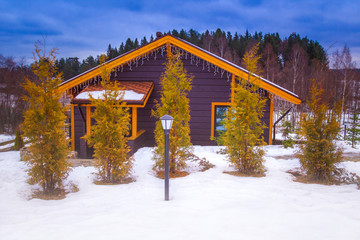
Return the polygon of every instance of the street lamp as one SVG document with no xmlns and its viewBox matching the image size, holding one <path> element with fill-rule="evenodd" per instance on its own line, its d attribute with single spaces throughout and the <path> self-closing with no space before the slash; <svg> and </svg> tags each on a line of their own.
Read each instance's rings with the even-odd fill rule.
<svg viewBox="0 0 360 240">
<path fill-rule="evenodd" d="M 173 117 L 172 117 L 169 115 L 165 115 L 160 118 L 165 135 L 165 200 L 168 201 L 169 199 L 169 135 L 170 131 L 173 121 Z"/>
</svg>

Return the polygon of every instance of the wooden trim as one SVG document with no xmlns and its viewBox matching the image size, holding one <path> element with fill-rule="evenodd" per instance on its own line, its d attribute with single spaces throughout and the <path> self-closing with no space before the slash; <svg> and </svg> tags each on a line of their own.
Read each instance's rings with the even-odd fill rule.
<svg viewBox="0 0 360 240">
<path fill-rule="evenodd" d="M 171 36 L 166 36 L 162 38 L 161 38 L 135 50 L 129 52 L 114 59 L 110 61 L 105 63 L 106 69 L 110 70 L 133 59 L 157 48 L 169 42 L 169 37 Z M 69 80 L 69 81 L 59 86 L 58 91 L 63 92 L 81 83 L 97 76 L 100 75 L 100 67 L 104 65 L 99 65 L 99 66 L 82 74 L 79 76 Z"/>
<path fill-rule="evenodd" d="M 74 113 L 74 104 L 71 104 L 71 147 L 72 151 L 75 151 L 75 127 L 74 118 L 75 120 Z"/>
<path fill-rule="evenodd" d="M 130 136 L 137 136 L 137 109 L 138 108 L 134 107 L 132 109 L 132 135 Z"/>
<path fill-rule="evenodd" d="M 87 129 L 86 134 L 89 135 L 91 131 L 91 106 L 86 106 L 86 131 Z"/>
<path fill-rule="evenodd" d="M 229 102 L 212 102 L 211 109 L 211 131 L 210 138 L 213 139 L 215 134 L 215 107 L 218 106 L 229 106 L 232 104 Z"/>
<path fill-rule="evenodd" d="M 273 123 L 273 116 L 274 100 L 274 95 L 272 94 L 271 93 L 269 97 L 270 99 L 270 112 L 269 129 L 269 145 L 272 145 L 272 140 L 274 139 L 272 139 Z"/>
<path fill-rule="evenodd" d="M 174 45 L 187 51 L 223 69 L 244 79 L 248 79 L 248 73 L 238 68 L 227 62 L 220 59 L 214 55 L 208 53 L 201 50 L 194 46 L 175 38 L 170 36 L 166 36 L 169 42 Z M 298 98 L 260 79 L 256 83 L 260 87 L 281 97 L 286 100 L 291 102 L 295 104 L 300 104 L 302 100 Z"/>
<path fill-rule="evenodd" d="M 171 50 L 171 46 L 168 42 L 166 45 L 167 57 L 169 58 L 171 55 L 172 54 Z"/>
<path fill-rule="evenodd" d="M 231 103 L 235 102 L 234 101 L 235 87 L 235 76 L 236 75 L 232 74 L 231 85 Z"/>
<path fill-rule="evenodd" d="M 147 132 L 145 130 L 141 130 L 139 131 L 138 131 L 136 136 L 132 136 L 127 139 L 129 140 L 135 140 L 136 139 L 144 133 Z"/>
<path fill-rule="evenodd" d="M 150 89 L 148 94 L 145 100 L 144 101 L 143 105 L 139 106 L 142 108 L 146 106 L 145 105 L 147 104 L 149 98 L 152 93 L 154 88 L 154 84 L 153 84 Z"/>
</svg>

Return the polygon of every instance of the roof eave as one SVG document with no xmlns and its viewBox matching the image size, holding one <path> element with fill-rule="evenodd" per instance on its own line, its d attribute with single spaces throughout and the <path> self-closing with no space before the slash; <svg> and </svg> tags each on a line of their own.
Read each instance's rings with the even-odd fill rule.
<svg viewBox="0 0 360 240">
<path fill-rule="evenodd" d="M 184 40 L 175 37 L 170 35 L 166 35 L 146 45 L 139 48 L 123 54 L 105 63 L 108 69 L 112 69 L 137 57 L 145 54 L 155 49 L 167 44 L 171 44 L 187 51 L 231 73 L 244 79 L 247 79 L 250 72 L 218 56 Z M 272 93 L 281 97 L 286 100 L 295 104 L 300 104 L 302 101 L 299 96 L 267 80 L 252 74 L 260 80 L 258 85 L 262 88 Z M 85 81 L 100 75 L 100 65 L 60 84 L 58 90 L 63 92 Z"/>
</svg>

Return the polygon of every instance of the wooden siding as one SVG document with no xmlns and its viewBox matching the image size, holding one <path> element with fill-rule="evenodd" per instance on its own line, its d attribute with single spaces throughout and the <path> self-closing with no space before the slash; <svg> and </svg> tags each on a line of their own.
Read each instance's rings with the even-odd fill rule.
<svg viewBox="0 0 360 240">
<path fill-rule="evenodd" d="M 192 89 L 188 95 L 190 102 L 190 112 L 191 118 L 190 122 L 191 134 L 191 140 L 194 145 L 216 145 L 215 141 L 210 140 L 211 122 L 211 102 L 229 102 L 231 93 L 231 77 L 225 72 L 221 77 L 221 69 L 218 73 L 214 74 L 214 69 L 211 68 L 209 73 L 207 66 L 204 69 L 201 61 L 197 66 L 188 59 L 182 59 L 185 69 L 194 76 L 192 84 Z M 151 110 L 154 109 L 156 99 L 159 100 L 161 91 L 160 78 L 164 70 L 165 56 L 158 56 L 156 60 L 144 61 L 144 65 L 133 68 L 131 72 L 128 67 L 124 67 L 122 72 L 117 74 L 116 80 L 128 81 L 132 80 L 136 81 L 143 80 L 149 80 L 154 82 L 154 90 L 150 97 L 148 102 L 144 108 L 138 108 L 138 130 L 146 130 L 147 144 L 151 146 L 154 144 L 154 140 L 153 132 L 155 128 L 156 119 L 151 116 Z M 270 117 L 270 103 L 268 100 L 263 121 L 268 125 Z M 264 135 L 265 142 L 268 142 L 268 129 Z"/>
</svg>

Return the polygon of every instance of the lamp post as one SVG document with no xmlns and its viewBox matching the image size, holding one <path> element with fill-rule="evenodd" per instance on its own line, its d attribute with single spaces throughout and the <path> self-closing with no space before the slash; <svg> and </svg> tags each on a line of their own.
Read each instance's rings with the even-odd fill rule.
<svg viewBox="0 0 360 240">
<path fill-rule="evenodd" d="M 169 199 L 169 135 L 170 131 L 173 121 L 173 117 L 172 117 L 169 115 L 165 115 L 160 118 L 165 135 L 165 200 L 168 201 Z"/>
</svg>

